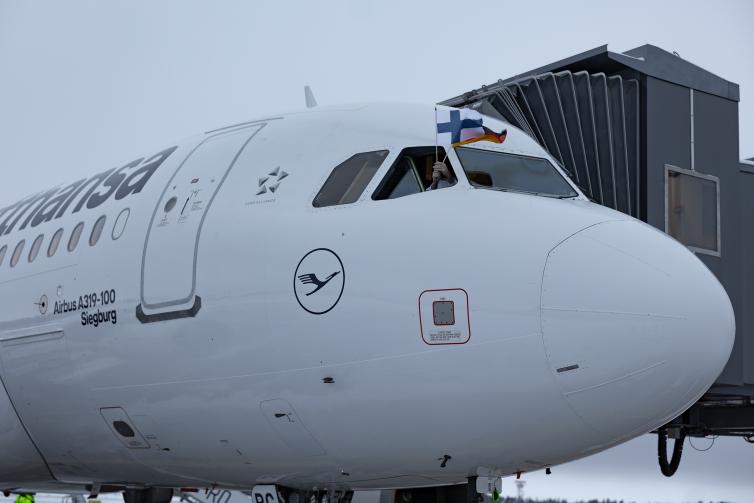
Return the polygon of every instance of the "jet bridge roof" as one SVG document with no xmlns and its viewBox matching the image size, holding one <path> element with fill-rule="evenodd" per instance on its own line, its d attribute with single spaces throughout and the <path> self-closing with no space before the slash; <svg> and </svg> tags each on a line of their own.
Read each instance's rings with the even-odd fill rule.
<svg viewBox="0 0 754 503">
<path fill-rule="evenodd" d="M 739 86 L 735 83 L 726 80 L 690 62 L 675 54 L 649 44 L 646 44 L 621 53 L 609 51 L 606 44 L 581 53 L 497 82 L 444 101 L 444 105 L 455 106 L 467 100 L 472 96 L 495 86 L 500 86 L 531 76 L 550 72 L 555 73 L 562 71 L 586 71 L 590 73 L 602 72 L 612 74 L 627 70 L 633 70 L 672 83 L 738 102 L 740 98 Z"/>
</svg>

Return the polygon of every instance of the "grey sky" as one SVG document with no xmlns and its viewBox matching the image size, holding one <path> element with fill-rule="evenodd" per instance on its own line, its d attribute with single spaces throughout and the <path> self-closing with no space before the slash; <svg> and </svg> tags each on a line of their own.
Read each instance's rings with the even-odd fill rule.
<svg viewBox="0 0 754 503">
<path fill-rule="evenodd" d="M 754 1 L 726 1 L 539 2 L 383 1 L 260 2 L 244 1 L 59 1 L 35 2 L 0 0 L 0 207 L 30 193 L 121 164 L 172 141 L 214 127 L 303 106 L 303 85 L 311 85 L 320 104 L 360 101 L 395 101 L 434 102 L 606 43 L 617 52 L 650 42 L 741 85 L 740 121 L 741 157 L 754 157 Z M 644 437 L 617 449 L 556 470 L 552 477 L 530 476 L 526 494 L 533 496 L 624 497 L 639 500 L 684 501 L 726 498 L 737 501 L 754 501 L 754 446 L 723 439 L 704 456 L 687 447 L 687 458 L 677 478 L 665 480 L 657 470 L 652 437 Z"/>
</svg>

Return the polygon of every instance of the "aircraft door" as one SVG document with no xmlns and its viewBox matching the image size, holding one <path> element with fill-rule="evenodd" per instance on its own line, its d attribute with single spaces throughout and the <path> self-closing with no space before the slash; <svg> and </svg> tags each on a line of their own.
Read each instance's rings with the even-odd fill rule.
<svg viewBox="0 0 754 503">
<path fill-rule="evenodd" d="M 137 317 L 143 323 L 195 316 L 201 307 L 201 299 L 196 290 L 196 271 L 198 246 L 204 220 L 214 199 L 240 154 L 251 140 L 266 124 L 258 123 L 248 126 L 218 133 L 208 137 L 187 156 L 168 183 L 154 211 L 148 232 L 143 253 L 141 277 L 141 302 L 137 309 Z"/>
<path fill-rule="evenodd" d="M 45 457 L 54 476 L 63 477 L 80 467 L 71 457 L 67 441 L 76 436 L 74 430 L 84 424 L 78 404 L 74 401 L 77 397 L 71 393 L 70 383 L 73 373 L 64 331 L 57 328 L 34 327 L 5 333 L 0 337 L 0 352 L 4 373 L 4 384 L 18 416 L 41 454 Z M 65 466 L 64 458 L 72 466 Z"/>
</svg>

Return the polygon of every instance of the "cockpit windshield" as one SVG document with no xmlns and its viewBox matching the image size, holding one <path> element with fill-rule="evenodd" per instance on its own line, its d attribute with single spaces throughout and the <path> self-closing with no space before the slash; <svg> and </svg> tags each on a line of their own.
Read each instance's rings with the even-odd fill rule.
<svg viewBox="0 0 754 503">
<path fill-rule="evenodd" d="M 532 194 L 549 197 L 562 198 L 577 197 L 577 193 L 547 159 L 523 156 L 500 152 L 483 150 L 465 147 L 458 147 L 456 152 L 468 179 L 473 187 Z"/>
</svg>

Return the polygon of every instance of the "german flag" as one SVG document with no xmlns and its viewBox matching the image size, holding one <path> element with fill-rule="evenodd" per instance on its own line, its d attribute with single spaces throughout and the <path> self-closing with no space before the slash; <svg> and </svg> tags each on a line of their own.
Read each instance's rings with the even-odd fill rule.
<svg viewBox="0 0 754 503">
<path fill-rule="evenodd" d="M 483 134 L 458 142 L 452 144 L 453 148 L 454 147 L 465 145 L 481 141 L 487 141 L 499 144 L 502 144 L 505 140 L 507 136 L 507 130 L 503 130 L 500 134 L 490 129 L 483 125 Z"/>
</svg>

